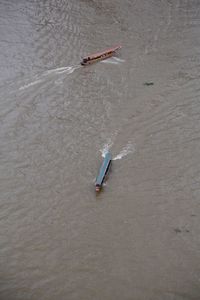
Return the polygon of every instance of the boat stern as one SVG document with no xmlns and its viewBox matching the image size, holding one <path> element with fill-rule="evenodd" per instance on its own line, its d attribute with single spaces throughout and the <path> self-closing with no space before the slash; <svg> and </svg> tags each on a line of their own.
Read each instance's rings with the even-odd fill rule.
<svg viewBox="0 0 200 300">
<path fill-rule="evenodd" d="M 100 192 L 101 188 L 101 186 L 97 184 L 95 187 L 95 190 L 98 194 Z"/>
</svg>

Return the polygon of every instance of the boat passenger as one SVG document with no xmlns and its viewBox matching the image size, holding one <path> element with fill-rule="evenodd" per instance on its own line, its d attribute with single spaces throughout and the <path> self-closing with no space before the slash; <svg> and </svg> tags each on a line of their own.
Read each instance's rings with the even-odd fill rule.
<svg viewBox="0 0 200 300">
<path fill-rule="evenodd" d="M 100 192 L 101 188 L 99 185 L 96 185 L 96 189 L 95 187 L 96 191 L 96 192 Z"/>
</svg>

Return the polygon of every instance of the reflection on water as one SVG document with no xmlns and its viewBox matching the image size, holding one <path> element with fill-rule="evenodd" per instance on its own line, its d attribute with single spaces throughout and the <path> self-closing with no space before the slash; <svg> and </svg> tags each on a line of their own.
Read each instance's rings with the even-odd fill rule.
<svg viewBox="0 0 200 300">
<path fill-rule="evenodd" d="M 1 78 L 0 91 L 0 235 L 1 244 L 0 251 L 1 274 L 0 299 L 23 299 L 114 300 L 143 299 L 166 300 L 199 299 L 199 235 L 200 191 L 199 187 L 200 173 L 199 157 L 200 139 L 199 134 L 200 124 L 199 83 L 200 1 L 177 0 L 171 1 L 140 0 L 92 1 L 81 0 L 77 1 L 24 1 L 1 0 L 0 5 L 0 74 Z M 113 162 L 105 188 L 96 198 L 93 180 L 96 175 L 102 160 L 99 151 L 103 154 L 108 150 L 112 152 Z M 123 44 L 119 55 L 87 67 L 81 67 L 79 63 L 84 55 L 112 46 L 118 43 Z M 153 82 L 154 86 L 144 86 L 144 82 Z"/>
</svg>

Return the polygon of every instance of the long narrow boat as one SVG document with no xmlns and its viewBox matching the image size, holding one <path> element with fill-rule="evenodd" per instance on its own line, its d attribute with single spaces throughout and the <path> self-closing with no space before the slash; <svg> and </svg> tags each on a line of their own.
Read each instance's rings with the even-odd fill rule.
<svg viewBox="0 0 200 300">
<path fill-rule="evenodd" d="M 105 177 L 108 172 L 111 165 L 111 162 L 112 158 L 110 152 L 107 152 L 104 159 L 102 164 L 98 175 L 96 179 L 95 188 L 96 186 L 96 192 L 99 192 L 101 190 Z"/>
<path fill-rule="evenodd" d="M 98 61 L 103 60 L 114 55 L 117 50 L 121 49 L 121 46 L 119 45 L 114 47 L 113 47 L 98 53 L 92 54 L 82 59 L 81 64 L 81 65 L 85 66 Z"/>
</svg>

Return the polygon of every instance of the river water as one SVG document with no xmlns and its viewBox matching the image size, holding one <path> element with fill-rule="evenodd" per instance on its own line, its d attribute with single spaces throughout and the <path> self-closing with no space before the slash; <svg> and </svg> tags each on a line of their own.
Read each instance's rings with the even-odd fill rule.
<svg viewBox="0 0 200 300">
<path fill-rule="evenodd" d="M 76 0 L 33 0 L 0 0 L 0 204 L 0 300 L 7 300 L 148 300 L 173 300 L 200 299 L 200 158 L 200 0 Z M 110 150 L 114 159 L 109 177 L 101 194 L 96 196 L 93 185 L 106 148 Z M 120 43 L 122 48 L 116 57 L 87 67 L 80 67 L 79 62 L 83 56 Z"/>
</svg>

